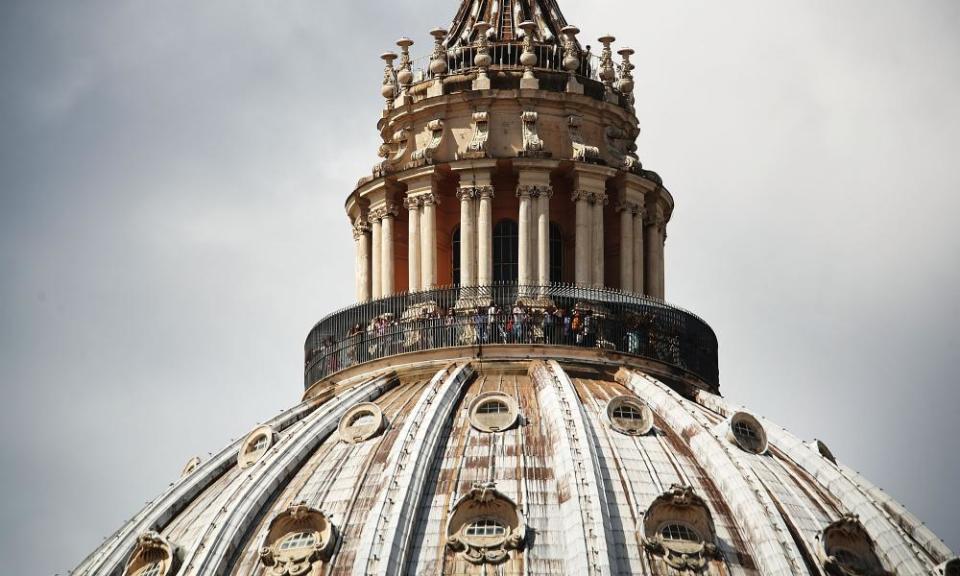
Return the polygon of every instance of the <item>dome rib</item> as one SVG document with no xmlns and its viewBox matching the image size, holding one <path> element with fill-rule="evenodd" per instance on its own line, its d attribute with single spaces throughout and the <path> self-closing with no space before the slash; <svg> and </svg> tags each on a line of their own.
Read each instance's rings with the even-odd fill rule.
<svg viewBox="0 0 960 576">
<path fill-rule="evenodd" d="M 360 576 L 367 574 L 383 574 L 389 576 L 401 573 L 406 565 L 406 557 L 411 549 L 410 542 L 414 532 L 407 528 L 416 524 L 428 472 L 438 451 L 442 451 L 445 445 L 441 442 L 445 425 L 453 418 L 465 384 L 475 373 L 470 363 L 448 366 L 437 373 L 398 434 L 398 441 L 392 448 L 387 460 L 389 473 L 383 478 L 386 489 L 381 491 L 371 508 L 370 521 L 364 526 L 354 561 L 353 574 Z"/>
<path fill-rule="evenodd" d="M 495 2 L 488 0 L 463 0 L 452 23 L 446 42 L 448 48 L 469 44 L 476 40 L 474 28 L 476 23 L 482 21 L 492 25 L 489 34 L 491 39 L 498 42 L 516 42 L 520 40 L 523 33 L 519 25 L 528 20 L 536 24 L 534 41 L 542 43 L 557 44 L 563 30 L 568 24 L 556 0 L 502 0 Z M 503 8 L 508 8 L 509 13 L 502 13 Z"/>
<path fill-rule="evenodd" d="M 750 484 L 751 475 L 743 473 L 750 468 L 739 461 L 738 457 L 722 446 L 717 438 L 710 433 L 711 424 L 701 420 L 687 410 L 672 390 L 659 382 L 623 368 L 617 378 L 638 396 L 645 399 L 649 405 L 676 434 L 686 439 L 698 462 L 715 482 L 725 501 L 729 504 L 749 539 L 751 548 L 755 551 L 754 559 L 762 574 L 774 576 L 790 576 L 803 573 L 804 564 L 797 546 L 788 536 L 788 529 L 776 511 L 774 504 L 767 493 Z"/>
<path fill-rule="evenodd" d="M 270 503 L 278 485 L 285 485 L 320 444 L 336 430 L 342 416 L 356 403 L 373 401 L 398 382 L 391 376 L 381 376 L 372 379 L 332 400 L 322 408 L 315 411 L 304 420 L 304 425 L 278 444 L 276 456 L 265 455 L 266 463 L 253 469 L 250 482 L 242 484 L 231 497 L 232 505 L 224 506 L 227 517 L 213 521 L 216 527 L 207 532 L 184 562 L 183 576 L 198 575 L 209 575 L 220 576 L 229 572 L 235 545 L 251 528 L 263 509 Z"/>
<path fill-rule="evenodd" d="M 909 574 L 922 573 L 926 570 L 924 559 L 920 557 L 920 548 L 909 547 L 913 554 L 898 553 L 906 549 L 901 544 L 901 539 L 912 539 L 919 546 L 923 544 L 919 539 L 910 537 L 870 493 L 870 484 L 866 479 L 844 467 L 833 465 L 808 447 L 799 439 L 774 424 L 764 420 L 771 442 L 802 469 L 807 471 L 816 481 L 833 495 L 848 512 L 858 515 L 877 543 L 877 554 L 888 557 L 890 566 L 899 566 Z M 707 392 L 697 392 L 697 402 L 725 414 L 732 414 L 739 408 L 729 404 L 720 397 Z M 934 535 L 931 541 L 937 543 L 931 548 L 923 547 L 924 553 L 939 561 L 948 559 L 951 553 Z M 928 529 L 919 530 L 918 526 L 912 526 L 913 530 L 930 543 L 932 534 Z M 897 527 L 899 538 L 888 529 L 891 524 Z"/>
</svg>

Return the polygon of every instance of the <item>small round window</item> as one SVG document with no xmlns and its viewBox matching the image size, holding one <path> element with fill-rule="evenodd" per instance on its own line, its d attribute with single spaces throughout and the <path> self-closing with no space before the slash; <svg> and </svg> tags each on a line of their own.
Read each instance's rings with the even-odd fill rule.
<svg viewBox="0 0 960 576">
<path fill-rule="evenodd" d="M 612 428 L 620 433 L 637 436 L 649 433 L 653 426 L 653 414 L 650 408 L 640 402 L 636 397 L 622 396 L 609 401 L 607 408 L 607 416 Z"/>
<path fill-rule="evenodd" d="M 483 432 L 500 432 L 508 429 L 515 425 L 519 415 L 519 410 L 516 402 L 512 397 L 500 392 L 490 392 L 479 395 L 470 405 L 469 411 L 471 424 L 474 428 Z"/>
<path fill-rule="evenodd" d="M 767 437 L 763 427 L 757 419 L 751 415 L 743 412 L 736 414 L 731 418 L 729 432 L 734 442 L 743 450 L 755 454 L 763 454 L 767 449 Z"/>
<path fill-rule="evenodd" d="M 261 459 L 269 450 L 273 445 L 275 433 L 270 426 L 261 426 L 250 433 L 244 441 L 239 451 L 238 458 L 238 465 L 242 468 L 247 468 L 251 466 Z"/>
<path fill-rule="evenodd" d="M 341 419 L 339 426 L 340 439 L 347 443 L 358 444 L 379 435 L 386 426 L 386 420 L 380 407 L 373 403 L 362 403 L 350 409 Z"/>
</svg>

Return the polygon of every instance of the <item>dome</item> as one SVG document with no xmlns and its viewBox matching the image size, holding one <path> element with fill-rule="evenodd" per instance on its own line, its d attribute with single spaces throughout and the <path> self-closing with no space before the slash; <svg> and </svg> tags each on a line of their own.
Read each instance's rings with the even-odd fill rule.
<svg viewBox="0 0 960 576">
<path fill-rule="evenodd" d="M 187 474 L 104 545 L 75 574 L 138 574 L 144 562 L 131 562 L 158 548 L 183 568 L 158 574 L 744 574 L 838 574 L 931 574 L 952 555 L 919 521 L 863 478 L 780 427 L 697 386 L 652 375 L 635 366 L 580 359 L 557 348 L 542 358 L 488 357 L 410 358 L 344 378 L 336 387 L 309 394 L 305 401 L 253 432 L 258 439 L 271 429 L 276 441 L 248 468 L 249 438 L 235 443 Z M 765 437 L 762 451 L 737 437 Z M 642 433 L 621 426 L 632 419 Z M 363 437 L 344 429 L 359 424 Z"/>
<path fill-rule="evenodd" d="M 717 335 L 703 319 L 666 301 L 665 243 L 675 201 L 660 176 L 643 168 L 635 152 L 638 133 L 630 48 L 614 63 L 613 36 L 602 36 L 600 57 L 585 52 L 554 1 L 466 1 L 462 3 L 451 32 L 433 30 L 434 50 L 426 60 L 411 57 L 412 39 L 400 39 L 401 54 L 385 53 L 379 160 L 346 199 L 356 255 L 356 304 L 325 317 L 305 339 L 304 400 L 205 461 L 190 459 L 175 482 L 80 564 L 73 576 L 568 575 L 957 575 L 960 568 L 951 551 L 914 516 L 843 463 L 820 439 L 807 441 L 721 396 Z"/>
</svg>

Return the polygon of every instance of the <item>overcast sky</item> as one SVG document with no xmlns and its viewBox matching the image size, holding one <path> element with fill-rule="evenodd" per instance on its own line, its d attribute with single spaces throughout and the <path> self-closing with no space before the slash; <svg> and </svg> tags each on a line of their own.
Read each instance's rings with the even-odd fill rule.
<svg viewBox="0 0 960 576">
<path fill-rule="evenodd" d="M 418 40 L 417 54 L 428 51 L 430 27 L 451 21 L 456 1 L 158 0 L 6 0 L 0 3 L 0 383 L 3 395 L 0 429 L 0 552 L 7 574 L 62 574 L 172 481 L 191 456 L 208 454 L 299 399 L 302 392 L 302 341 L 315 320 L 352 300 L 353 241 L 342 208 L 344 199 L 376 159 L 382 53 L 402 34 Z M 641 160 L 662 176 L 678 202 L 668 244 L 668 298 L 708 319 L 720 337 L 722 392 L 806 438 L 820 437 L 844 460 L 907 505 L 956 550 L 960 549 L 959 376 L 960 290 L 960 3 L 953 0 L 561 0 L 566 15 L 590 40 L 610 31 L 637 50 Z"/>
</svg>

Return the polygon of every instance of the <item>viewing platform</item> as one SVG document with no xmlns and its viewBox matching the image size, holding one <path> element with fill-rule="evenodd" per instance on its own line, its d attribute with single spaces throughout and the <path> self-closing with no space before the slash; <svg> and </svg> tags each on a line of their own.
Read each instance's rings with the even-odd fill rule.
<svg viewBox="0 0 960 576">
<path fill-rule="evenodd" d="M 498 347 L 520 346 L 598 349 L 665 365 L 702 382 L 707 389 L 718 390 L 718 342 L 715 333 L 707 323 L 692 313 L 658 300 L 615 290 L 559 284 L 540 286 L 525 286 L 514 283 L 470 288 L 452 287 L 397 295 L 345 308 L 324 318 L 309 333 L 305 346 L 305 388 L 352 367 L 403 354 L 453 348 L 473 348 L 476 356 Z"/>
</svg>

